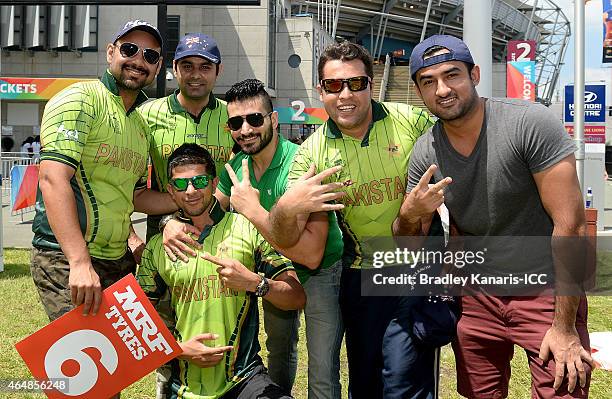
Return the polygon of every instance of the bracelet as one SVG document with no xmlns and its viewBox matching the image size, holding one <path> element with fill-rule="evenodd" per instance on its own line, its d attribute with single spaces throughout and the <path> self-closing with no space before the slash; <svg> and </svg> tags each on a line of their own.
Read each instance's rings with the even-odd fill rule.
<svg viewBox="0 0 612 399">
<path fill-rule="evenodd" d="M 170 214 L 168 215 L 164 215 L 160 220 L 158 224 L 158 229 L 160 233 L 163 231 L 168 222 L 174 218 L 174 214 Z"/>
</svg>

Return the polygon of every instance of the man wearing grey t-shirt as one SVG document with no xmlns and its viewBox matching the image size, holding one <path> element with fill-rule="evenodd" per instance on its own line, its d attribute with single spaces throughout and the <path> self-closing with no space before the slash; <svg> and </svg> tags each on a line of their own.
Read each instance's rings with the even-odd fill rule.
<svg viewBox="0 0 612 399">
<path fill-rule="evenodd" d="M 557 118 L 544 106 L 517 100 L 480 98 L 475 88 L 480 78 L 480 72 L 464 42 L 452 36 L 434 35 L 416 46 L 410 58 L 411 74 L 419 95 L 433 114 L 440 118 L 429 133 L 422 136 L 414 146 L 409 165 L 407 192 L 393 228 L 394 235 L 425 235 L 434 212 L 442 203 L 446 205 L 459 234 L 486 237 L 502 236 L 579 237 L 585 234 L 584 210 L 575 168 L 574 145 Z M 532 376 L 532 398 L 587 398 L 592 363 L 586 326 L 586 298 L 577 296 L 497 296 L 480 294 L 462 297 L 462 316 L 457 327 L 457 338 L 453 345 L 456 357 L 458 392 L 468 398 L 502 398 L 507 396 L 514 343 L 525 348 Z"/>
</svg>

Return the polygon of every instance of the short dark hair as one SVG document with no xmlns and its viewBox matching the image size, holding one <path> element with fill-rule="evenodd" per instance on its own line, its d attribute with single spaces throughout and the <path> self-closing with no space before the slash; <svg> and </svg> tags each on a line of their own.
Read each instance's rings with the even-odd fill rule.
<svg viewBox="0 0 612 399">
<path fill-rule="evenodd" d="M 233 102 L 250 100 L 256 97 L 259 97 L 266 108 L 267 112 L 273 112 L 273 106 L 272 101 L 268 93 L 266 92 L 264 83 L 257 79 L 246 79 L 236 83 L 225 93 L 225 100 L 228 104 Z"/>
<path fill-rule="evenodd" d="M 358 44 L 345 41 L 338 43 L 333 43 L 326 48 L 321 55 L 318 62 L 318 72 L 319 80 L 323 80 L 323 70 L 326 63 L 332 60 L 340 60 L 344 62 L 358 59 L 363 62 L 367 76 L 371 79 L 373 79 L 373 62 L 371 57 L 367 50 L 362 46 Z"/>
<path fill-rule="evenodd" d="M 204 165 L 206 170 L 207 174 L 213 177 L 216 177 L 216 170 L 214 162 L 210 153 L 206 149 L 195 143 L 184 143 L 173 152 L 168 159 L 168 174 L 169 180 L 172 176 L 173 169 L 179 166 L 190 165 Z"/>
</svg>

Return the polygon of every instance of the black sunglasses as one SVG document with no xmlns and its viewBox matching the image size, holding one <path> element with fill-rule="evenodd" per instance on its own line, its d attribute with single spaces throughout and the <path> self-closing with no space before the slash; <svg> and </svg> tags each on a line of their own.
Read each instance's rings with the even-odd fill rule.
<svg viewBox="0 0 612 399">
<path fill-rule="evenodd" d="M 198 175 L 188 178 L 179 178 L 171 179 L 171 183 L 174 188 L 178 191 L 186 191 L 188 187 L 190 182 L 195 189 L 203 189 L 207 187 L 209 183 L 209 175 Z"/>
<path fill-rule="evenodd" d="M 140 47 L 134 43 L 126 42 L 120 45 L 119 48 L 120 54 L 125 58 L 131 58 L 135 56 L 140 51 Z M 154 65 L 158 62 L 161 56 L 160 52 L 156 50 L 149 48 L 143 48 L 143 57 L 148 64 Z"/>
<path fill-rule="evenodd" d="M 273 111 L 272 111 L 264 115 L 260 113 L 255 113 L 249 114 L 245 116 L 235 116 L 228 119 L 227 124 L 230 130 L 234 131 L 241 130 L 245 119 L 249 125 L 253 127 L 261 127 L 264 123 L 265 117 L 271 115 Z"/>
<path fill-rule="evenodd" d="M 324 90 L 329 93 L 337 93 L 341 92 L 343 88 L 345 83 L 346 83 L 350 91 L 362 91 L 366 89 L 370 81 L 369 77 L 365 76 L 359 76 L 357 77 L 353 77 L 346 79 L 325 79 L 321 80 L 321 84 Z"/>
</svg>

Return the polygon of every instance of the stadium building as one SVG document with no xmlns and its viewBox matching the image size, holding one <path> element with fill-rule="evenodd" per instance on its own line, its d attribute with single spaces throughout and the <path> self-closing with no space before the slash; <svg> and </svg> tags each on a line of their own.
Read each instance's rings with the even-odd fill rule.
<svg viewBox="0 0 612 399">
<path fill-rule="evenodd" d="M 334 40 L 349 40 L 365 45 L 378 63 L 375 70 L 374 97 L 381 100 L 419 104 L 409 78 L 408 59 L 412 48 L 424 37 L 437 33 L 445 33 L 461 37 L 464 24 L 462 0 L 261 0 L 260 5 L 169 5 L 164 9 L 154 5 L 132 6 L 108 5 L 8 5 L 0 7 L 0 85 L 2 136 L 12 136 L 17 144 L 26 137 L 37 134 L 44 105 L 52 95 L 77 79 L 92 79 L 101 76 L 107 66 L 105 48 L 122 22 L 132 19 L 143 19 L 156 24 L 159 16 L 167 31 L 165 88 L 155 84 L 147 89 L 149 96 L 172 92 L 177 86 L 171 71 L 173 52 L 180 36 L 190 32 L 202 32 L 217 39 L 225 68 L 216 85 L 215 95 L 221 96 L 235 82 L 252 76 L 264 81 L 281 116 L 286 134 L 307 134 L 317 122 L 315 109 L 322 107 L 316 88 L 317 79 L 316 62 L 323 48 Z M 553 98 L 570 35 L 570 25 L 562 10 L 551 0 L 492 0 L 492 95 L 506 96 L 506 61 L 507 43 L 511 40 L 533 40 L 537 43 L 535 81 L 537 100 L 548 104 Z"/>
</svg>

